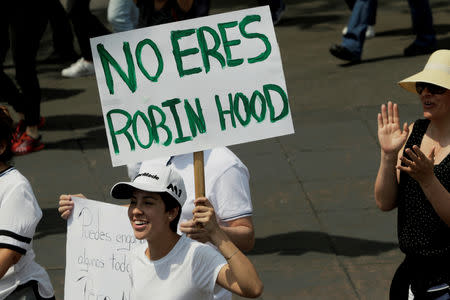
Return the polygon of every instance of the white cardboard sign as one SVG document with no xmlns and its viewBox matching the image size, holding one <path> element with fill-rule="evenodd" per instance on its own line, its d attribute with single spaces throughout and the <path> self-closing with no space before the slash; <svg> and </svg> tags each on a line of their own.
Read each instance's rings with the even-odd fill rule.
<svg viewBox="0 0 450 300">
<path fill-rule="evenodd" d="M 104 300 L 130 300 L 131 283 L 129 274 L 130 262 L 129 253 L 136 245 L 147 242 L 136 240 L 127 215 L 127 208 L 119 206 L 81 198 L 73 198 L 74 204 L 73 212 L 68 220 L 67 229 L 66 258 L 65 286 L 64 299 L 69 300 L 99 299 Z"/>
<path fill-rule="evenodd" d="M 265 6 L 161 25 L 92 38 L 91 42 L 96 76 L 113 167 L 163 156 L 181 154 L 279 136 L 294 133 L 281 59 L 269 8 Z"/>
</svg>

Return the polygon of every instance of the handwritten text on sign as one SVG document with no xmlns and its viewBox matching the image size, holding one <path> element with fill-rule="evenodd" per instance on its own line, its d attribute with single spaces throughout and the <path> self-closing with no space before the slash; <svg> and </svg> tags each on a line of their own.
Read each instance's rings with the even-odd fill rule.
<svg viewBox="0 0 450 300">
<path fill-rule="evenodd" d="M 129 274 L 130 268 L 129 253 L 137 244 L 147 242 L 136 240 L 127 216 L 127 208 L 86 199 L 74 198 L 74 210 L 68 221 L 66 253 L 65 300 L 84 300 L 91 299 L 114 300 L 129 300 L 131 287 Z"/>
<path fill-rule="evenodd" d="M 258 140 L 293 133 L 293 127 L 280 55 L 268 6 L 250 9 L 108 35 L 91 39 L 95 68 L 112 161 L 115 166 L 161 156 L 173 155 L 203 150 L 217 146 L 222 146 Z"/>
</svg>

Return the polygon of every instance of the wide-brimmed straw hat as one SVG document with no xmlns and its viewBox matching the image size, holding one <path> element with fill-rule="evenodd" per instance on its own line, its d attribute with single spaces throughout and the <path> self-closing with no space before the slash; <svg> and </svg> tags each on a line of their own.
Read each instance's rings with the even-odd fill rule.
<svg viewBox="0 0 450 300">
<path fill-rule="evenodd" d="M 437 50 L 429 58 L 427 63 L 422 71 L 397 83 L 405 89 L 411 92 L 416 93 L 416 82 L 424 82 L 433 84 L 450 89 L 450 50 Z"/>
</svg>

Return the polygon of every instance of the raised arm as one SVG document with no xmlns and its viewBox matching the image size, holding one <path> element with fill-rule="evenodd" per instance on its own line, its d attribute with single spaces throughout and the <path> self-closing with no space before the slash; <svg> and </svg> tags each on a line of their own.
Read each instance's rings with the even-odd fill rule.
<svg viewBox="0 0 450 300">
<path fill-rule="evenodd" d="M 398 105 L 389 101 L 387 106 L 384 103 L 381 107 L 381 113 L 379 113 L 377 117 L 378 125 L 378 138 L 381 150 L 381 155 L 380 164 L 375 184 L 374 190 L 376 203 L 379 208 L 384 211 L 388 211 L 394 209 L 397 205 L 396 201 L 398 188 L 399 172 L 395 167 L 399 164 L 398 156 L 407 139 L 409 133 L 409 129 L 406 122 L 403 126 L 403 130 L 401 129 L 399 120 Z"/>
<path fill-rule="evenodd" d="M 201 225 L 208 232 L 212 242 L 218 249 L 226 259 L 228 263 L 220 270 L 217 279 L 218 284 L 234 293 L 244 297 L 253 298 L 259 297 L 262 293 L 263 289 L 263 285 L 253 265 L 247 257 L 233 243 L 228 236 L 217 223 L 213 207 L 206 198 L 199 198 L 195 200 L 196 207 L 194 210 L 194 219 L 196 223 Z"/>
</svg>

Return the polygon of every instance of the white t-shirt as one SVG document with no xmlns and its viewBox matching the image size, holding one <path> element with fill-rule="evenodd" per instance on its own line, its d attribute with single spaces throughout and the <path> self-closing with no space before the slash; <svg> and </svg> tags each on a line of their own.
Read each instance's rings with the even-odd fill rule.
<svg viewBox="0 0 450 300">
<path fill-rule="evenodd" d="M 32 239 L 37 225 L 42 216 L 42 212 L 36 200 L 29 182 L 19 171 L 12 167 L 0 173 L 0 248 L 7 248 L 22 254 L 22 256 L 18 263 L 10 267 L 4 276 L 0 281 L 0 300 L 5 298 L 19 286 L 33 280 L 37 280 L 39 293 L 44 298 L 48 298 L 53 297 L 54 293 L 49 277 L 45 270 L 34 261 L 35 254 L 32 248 Z"/>
<path fill-rule="evenodd" d="M 214 208 L 219 225 L 226 226 L 226 221 L 230 221 L 252 215 L 252 207 L 249 184 L 249 173 L 247 168 L 234 153 L 225 147 L 220 147 L 204 151 L 205 193 Z M 182 177 L 184 181 L 186 190 L 187 198 L 183 206 L 179 223 L 191 220 L 193 216 L 192 212 L 194 208 L 195 193 L 195 189 L 193 165 L 193 154 L 189 153 L 170 157 L 146 161 L 145 160 L 142 164 L 152 164 L 159 163 L 167 165 L 171 164 Z M 214 300 L 230 300 L 232 296 L 228 290 L 221 288 L 217 290 Z M 136 164 L 128 166 L 128 174 L 132 180 L 137 175 L 141 164 Z"/>
<path fill-rule="evenodd" d="M 145 254 L 148 244 L 143 244 L 137 247 L 132 251 L 131 260 L 132 299 L 139 300 L 149 299 L 156 300 L 200 300 L 213 299 L 214 290 L 216 286 L 217 277 L 222 267 L 227 264 L 223 256 L 211 247 L 193 240 L 183 235 L 169 253 L 164 257 L 154 261 L 149 259 Z"/>
<path fill-rule="evenodd" d="M 204 151 L 205 177 L 205 192 L 207 197 L 213 206 L 220 225 L 226 226 L 225 222 L 252 215 L 252 207 L 249 184 L 249 172 L 245 165 L 240 161 L 238 157 L 227 148 L 222 147 Z M 195 190 L 193 164 L 193 155 L 190 153 L 166 158 L 151 160 L 143 162 L 143 164 L 153 164 L 157 163 L 166 164 L 172 164 L 176 170 L 183 178 L 185 185 L 187 197 L 185 204 L 183 206 L 179 223 L 192 219 L 192 211 L 194 208 Z M 137 175 L 141 164 L 128 165 L 128 172 L 131 180 Z"/>
</svg>

